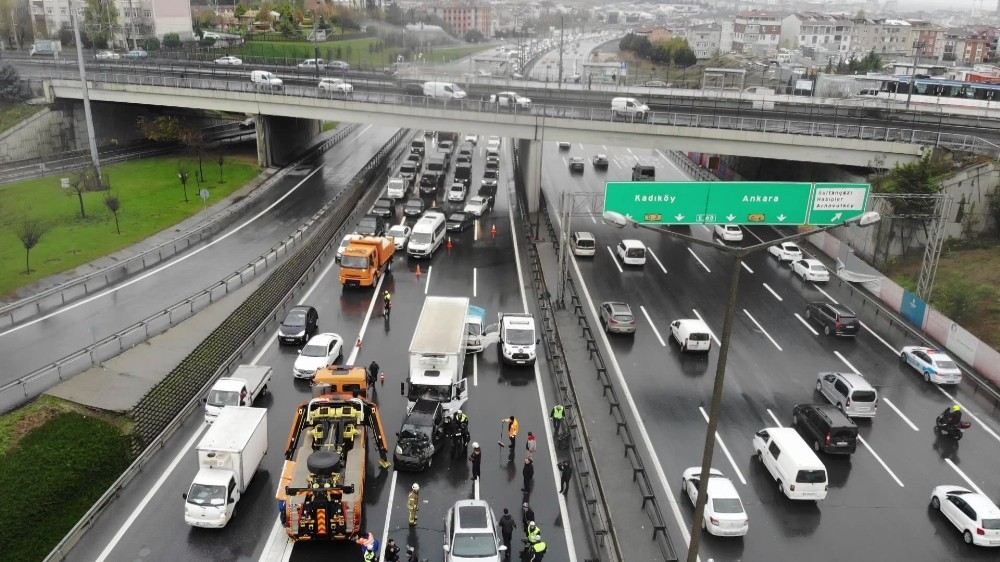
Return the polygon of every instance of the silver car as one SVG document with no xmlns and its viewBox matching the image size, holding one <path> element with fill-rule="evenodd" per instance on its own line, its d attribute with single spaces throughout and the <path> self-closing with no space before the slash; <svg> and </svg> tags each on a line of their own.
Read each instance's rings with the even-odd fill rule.
<svg viewBox="0 0 1000 562">
<path fill-rule="evenodd" d="M 600 307 L 600 317 L 601 325 L 607 333 L 629 334 L 634 335 L 636 328 L 635 318 L 628 303 L 618 302 L 603 302 Z"/>
<path fill-rule="evenodd" d="M 494 515 L 488 503 L 482 500 L 459 500 L 449 509 L 445 517 L 444 549 L 446 562 L 501 562 L 506 548 L 499 539 Z"/>
</svg>

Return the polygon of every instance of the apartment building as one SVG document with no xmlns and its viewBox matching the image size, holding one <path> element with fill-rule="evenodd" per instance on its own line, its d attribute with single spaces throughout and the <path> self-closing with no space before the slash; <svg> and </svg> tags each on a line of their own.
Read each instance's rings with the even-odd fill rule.
<svg viewBox="0 0 1000 562">
<path fill-rule="evenodd" d="M 737 15 L 733 20 L 732 51 L 737 53 L 762 55 L 776 51 L 780 43 L 781 31 L 781 21 L 776 15 L 760 12 L 750 12 Z"/>
<path fill-rule="evenodd" d="M 444 3 L 425 4 L 419 9 L 424 13 L 438 17 L 442 20 L 446 29 L 454 35 L 459 37 L 471 30 L 476 29 L 486 37 L 492 36 L 494 28 L 492 6 L 486 3 L 472 2 L 448 2 Z"/>
<path fill-rule="evenodd" d="M 722 26 L 717 23 L 706 23 L 708 24 L 695 25 L 688 27 L 684 34 L 690 48 L 694 51 L 696 58 L 701 59 L 708 59 L 721 52 L 722 30 Z"/>
<path fill-rule="evenodd" d="M 115 32 L 115 44 L 125 47 L 125 43 L 154 36 L 161 39 L 167 33 L 177 33 L 183 41 L 193 38 L 191 8 L 189 0 L 100 0 L 104 2 L 114 2 L 118 15 L 117 21 L 101 23 Z M 30 0 L 30 5 L 34 30 L 36 37 L 53 37 L 64 27 L 71 27 L 70 10 L 71 0 Z M 84 19 L 84 10 L 85 2 L 81 0 L 73 0 L 72 5 L 82 23 Z"/>
<path fill-rule="evenodd" d="M 798 48 L 805 47 L 846 54 L 850 49 L 853 22 L 848 17 L 831 15 L 814 12 L 792 13 L 781 21 L 781 46 L 789 48 Z"/>
</svg>

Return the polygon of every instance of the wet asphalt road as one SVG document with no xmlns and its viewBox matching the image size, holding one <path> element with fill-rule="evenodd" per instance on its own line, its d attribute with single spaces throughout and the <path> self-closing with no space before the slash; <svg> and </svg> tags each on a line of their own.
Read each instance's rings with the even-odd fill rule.
<svg viewBox="0 0 1000 562">
<path fill-rule="evenodd" d="M 74 352 L 181 301 L 229 275 L 255 259 L 296 229 L 302 222 L 318 210 L 330 197 L 344 188 L 345 184 L 394 132 L 392 128 L 361 125 L 357 130 L 326 152 L 311 159 L 283 178 L 248 209 L 243 218 L 215 237 L 166 263 L 117 285 L 31 321 L 0 331 L 0 357 L 4 357 L 4 365 L 0 373 L 0 386 Z"/>
<path fill-rule="evenodd" d="M 1000 455 L 997 414 L 967 382 L 951 389 L 926 384 L 897 358 L 900 346 L 915 344 L 880 322 L 870 322 L 856 339 L 838 339 L 811 332 L 801 319 L 807 301 L 849 300 L 844 291 L 803 282 L 764 252 L 748 258 L 742 278 L 713 465 L 733 480 L 750 516 L 750 533 L 743 539 L 704 537 L 701 560 L 994 560 L 997 551 L 964 545 L 959 533 L 941 515 L 928 507 L 931 489 L 940 484 L 976 485 L 995 499 L 1000 493 L 994 474 Z M 663 508 L 675 545 L 684 545 L 679 525 L 689 528 L 693 507 L 679 489 L 683 469 L 700 464 L 718 350 L 716 344 L 707 356 L 683 355 L 669 337 L 669 322 L 701 315 L 716 335 L 720 334 L 733 262 L 725 254 L 643 229 L 620 230 L 600 224 L 600 217 L 574 216 L 572 229 L 593 231 L 599 244 L 595 258 L 574 258 L 595 305 L 607 300 L 624 300 L 631 305 L 639 326 L 635 337 L 610 336 L 611 347 L 649 433 L 671 489 L 678 510 Z M 783 498 L 767 471 L 751 457 L 753 433 L 765 427 L 790 424 L 793 404 L 825 402 L 813 389 L 818 371 L 857 371 L 865 375 L 880 392 L 880 408 L 874 421 L 858 420 L 864 444 L 848 459 L 819 454 L 830 474 L 829 496 L 821 502 L 793 502 Z M 687 180 L 662 154 L 646 149 L 573 145 L 569 151 L 560 151 L 550 142 L 543 149 L 543 188 L 549 201 L 556 201 L 559 190 L 603 192 L 605 180 L 628 180 L 635 161 L 656 165 L 657 180 Z M 959 446 L 933 436 L 934 417 L 955 399 L 977 418 Z M 622 238 L 640 238 L 658 260 L 649 259 L 644 267 L 618 267 L 609 250 Z M 769 226 L 744 229 L 744 245 L 774 239 L 781 234 Z M 588 165 L 583 175 L 569 175 L 566 160 L 570 155 L 584 155 Z M 594 171 L 589 160 L 597 152 L 606 152 L 612 160 L 607 173 Z M 696 225 L 686 232 L 708 240 L 709 229 Z M 667 512 L 680 513 L 681 522 Z"/>
<path fill-rule="evenodd" d="M 70 560 L 93 560 L 107 547 L 106 560 L 259 560 L 268 541 L 285 542 L 283 530 L 276 527 L 275 489 L 294 407 L 310 397 L 308 385 L 292 379 L 290 371 L 297 352 L 269 341 L 259 349 L 259 364 L 273 366 L 272 394 L 256 405 L 268 408 L 268 453 L 246 496 L 238 504 L 234 520 L 223 530 L 194 529 L 184 524 L 182 497 L 197 469 L 192 450 L 205 429 L 200 415 L 193 415 L 160 455 L 160 459 L 102 517 L 71 553 Z M 467 296 L 493 316 L 499 311 L 522 311 L 523 307 L 514 258 L 506 192 L 500 188 L 496 209 L 476 226 L 453 237 L 454 248 L 449 252 L 443 245 L 430 261 L 397 260 L 391 276 L 386 276 L 381 290 L 393 291 L 395 305 L 390 322 L 380 318 L 381 305 L 371 305 L 372 289 L 342 291 L 336 279 L 337 266 L 332 263 L 314 283 L 304 301 L 319 309 L 320 330 L 338 332 L 349 342 L 364 338 L 354 363 L 365 366 L 374 358 L 386 374 L 386 384 L 377 391 L 391 452 L 405 409 L 405 400 L 399 393 L 399 383 L 405 379 L 408 347 L 425 295 Z M 472 439 L 483 444 L 482 478 L 478 496 L 490 502 L 497 514 L 508 506 L 519 520 L 524 439 L 529 430 L 539 435 L 534 491 L 530 498 L 553 560 L 570 560 L 555 490 L 555 476 L 545 432 L 539 389 L 533 369 L 500 367 L 494 347 L 467 359 L 465 372 L 471 383 L 466 411 L 470 414 Z M 366 496 L 366 526 L 379 536 L 385 527 L 398 544 L 417 544 L 422 559 L 443 560 L 443 516 L 454 501 L 476 495 L 467 460 L 450 461 L 447 448 L 438 454 L 431 469 L 421 473 L 379 471 L 370 450 Z M 360 560 L 360 550 L 352 544 L 296 544 L 285 560 Z M 506 452 L 497 447 L 501 418 L 514 414 L 522 423 L 515 464 L 506 465 Z M 417 528 L 411 530 L 406 523 L 406 495 L 413 481 L 421 483 L 423 503 Z M 474 159 L 473 187 L 482 175 L 483 150 L 481 142 Z M 488 230 L 495 223 L 498 233 L 494 240 Z M 350 360 L 351 345 L 344 350 L 344 361 Z M 518 522 L 515 545 L 523 535 Z M 135 510 L 144 496 L 149 498 L 145 505 Z M 502 168 L 501 177 L 508 178 L 508 168 Z M 361 335 L 367 316 L 374 313 Z M 419 262 L 422 276 L 414 274 Z"/>
</svg>

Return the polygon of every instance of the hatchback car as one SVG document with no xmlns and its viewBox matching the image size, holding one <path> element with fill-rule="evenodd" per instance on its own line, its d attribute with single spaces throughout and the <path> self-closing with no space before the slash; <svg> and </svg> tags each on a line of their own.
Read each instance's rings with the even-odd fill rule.
<svg viewBox="0 0 1000 562">
<path fill-rule="evenodd" d="M 469 199 L 462 212 L 469 213 L 476 217 L 480 217 L 489 212 L 492 207 L 492 198 L 478 195 Z"/>
<path fill-rule="evenodd" d="M 444 549 L 446 562 L 500 562 L 507 547 L 501 544 L 496 527 L 495 517 L 488 503 L 482 500 L 458 500 L 448 511 L 445 517 Z"/>
<path fill-rule="evenodd" d="M 768 252 L 779 260 L 779 262 L 793 262 L 802 259 L 802 254 L 800 249 L 796 244 L 789 242 L 785 242 L 778 245 L 768 247 Z"/>
<path fill-rule="evenodd" d="M 1000 509 L 986 496 L 958 486 L 945 485 L 935 487 L 932 492 L 931 507 L 941 512 L 962 534 L 964 542 L 972 545 L 993 547 L 1000 546 Z"/>
<path fill-rule="evenodd" d="M 362 238 L 362 235 L 355 233 L 351 233 L 344 236 L 339 245 L 336 253 L 335 260 L 338 264 L 340 262 L 343 255 L 345 249 L 351 241 L 356 240 Z"/>
<path fill-rule="evenodd" d="M 829 271 L 819 260 L 813 259 L 801 259 L 792 263 L 792 271 L 804 281 L 819 282 L 828 282 L 830 278 Z"/>
<path fill-rule="evenodd" d="M 404 250 L 412 231 L 410 226 L 402 225 L 394 225 L 386 232 L 386 236 L 392 238 L 396 249 L 398 251 Z"/>
<path fill-rule="evenodd" d="M 860 329 L 860 324 L 854 312 L 846 306 L 824 302 L 812 302 L 807 305 L 805 313 L 807 319 L 821 326 L 825 335 L 850 336 L 856 336 Z"/>
<path fill-rule="evenodd" d="M 585 161 L 583 157 L 579 156 L 574 156 L 569 158 L 568 166 L 570 173 L 583 173 L 585 170 Z"/>
<path fill-rule="evenodd" d="M 384 223 L 381 217 L 373 215 L 368 215 L 361 218 L 358 224 L 356 231 L 359 234 L 366 236 L 382 236 L 385 230 Z"/>
<path fill-rule="evenodd" d="M 938 384 L 958 384 L 961 380 L 962 374 L 957 364 L 946 354 L 936 349 L 920 346 L 904 346 L 901 350 L 900 359 L 921 374 L 926 382 L 932 382 Z"/>
<path fill-rule="evenodd" d="M 575 256 L 592 257 L 596 254 L 596 240 L 592 233 L 584 231 L 576 231 L 571 235 L 570 242 L 570 248 Z"/>
<path fill-rule="evenodd" d="M 498 171 L 495 169 L 488 169 L 490 168 L 484 170 L 483 177 L 481 181 L 481 185 L 495 189 L 498 184 Z"/>
<path fill-rule="evenodd" d="M 447 230 L 451 232 L 460 232 L 471 226 L 474 219 L 471 214 L 463 212 L 456 212 L 448 214 L 447 218 L 446 225 Z"/>
<path fill-rule="evenodd" d="M 441 183 L 441 176 L 435 172 L 425 171 L 421 176 L 419 184 L 419 190 L 421 194 L 429 195 L 436 193 L 437 190 Z"/>
<path fill-rule="evenodd" d="M 96 60 L 120 60 L 121 56 L 120 54 L 110 50 L 102 50 L 97 52 L 95 56 Z"/>
<path fill-rule="evenodd" d="M 425 205 L 422 199 L 418 198 L 412 198 L 407 200 L 403 208 L 403 214 L 406 216 L 419 216 L 425 211 Z"/>
<path fill-rule="evenodd" d="M 326 68 L 325 60 L 321 59 L 305 59 L 305 60 L 297 64 L 297 68 L 302 69 L 322 70 Z"/>
<path fill-rule="evenodd" d="M 592 164 L 595 169 L 602 170 L 607 170 L 609 166 L 609 162 L 608 157 L 604 154 L 596 154 L 592 160 Z"/>
<path fill-rule="evenodd" d="M 848 416 L 873 418 L 877 414 L 878 394 L 875 388 L 859 374 L 852 373 L 824 372 L 817 375 L 816 391 Z"/>
<path fill-rule="evenodd" d="M 304 379 L 312 379 L 315 375 L 316 371 L 332 364 L 339 360 L 342 354 L 343 340 L 340 335 L 333 333 L 321 333 L 310 338 L 304 347 L 299 350 L 299 355 L 296 359 L 293 366 L 293 374 L 295 378 Z"/>
<path fill-rule="evenodd" d="M 636 330 L 636 323 L 635 318 L 630 307 L 627 303 L 619 302 L 605 302 L 600 305 L 600 320 L 602 328 L 609 334 L 613 333 L 634 335 Z"/>
<path fill-rule="evenodd" d="M 743 239 L 743 231 L 738 225 L 728 224 L 717 224 L 714 228 L 714 234 L 720 239 L 725 242 L 741 242 Z"/>
<path fill-rule="evenodd" d="M 390 219 L 395 215 L 393 198 L 378 198 L 375 202 L 370 212 L 374 216 L 380 217 L 384 219 Z"/>
<path fill-rule="evenodd" d="M 318 326 L 318 313 L 315 308 L 308 306 L 296 306 L 289 310 L 279 326 L 278 333 L 278 340 L 279 344 L 304 344 L 312 335 L 316 333 Z"/>
<path fill-rule="evenodd" d="M 448 190 L 447 200 L 451 202 L 461 202 L 465 200 L 467 193 L 467 189 L 465 184 L 461 182 L 454 182 Z"/>
<path fill-rule="evenodd" d="M 807 443 L 811 445 L 815 452 L 821 451 L 832 454 L 852 454 L 856 451 L 858 436 L 858 426 L 838 409 L 831 405 L 798 404 L 794 406 L 792 415 L 793 425 Z"/>
<path fill-rule="evenodd" d="M 148 58 L 148 52 L 142 49 L 137 48 L 129 51 L 124 55 L 126 59 L 136 60 L 139 59 L 144 59 Z"/>
<path fill-rule="evenodd" d="M 707 496 L 704 512 L 703 528 L 711 534 L 717 536 L 745 536 L 748 531 L 748 517 L 737 491 L 732 482 L 719 470 L 710 468 Z M 700 482 L 701 466 L 694 466 L 684 470 L 682 478 L 682 486 L 692 505 L 696 504 Z"/>
<path fill-rule="evenodd" d="M 349 70 L 350 66 L 349 64 L 343 61 L 335 60 L 327 62 L 326 67 L 332 69 L 344 71 L 345 70 Z"/>
</svg>

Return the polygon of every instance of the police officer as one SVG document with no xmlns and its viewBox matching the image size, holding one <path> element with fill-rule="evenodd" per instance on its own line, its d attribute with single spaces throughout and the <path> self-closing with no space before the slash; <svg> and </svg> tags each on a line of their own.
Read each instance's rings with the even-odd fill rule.
<svg viewBox="0 0 1000 562">
<path fill-rule="evenodd" d="M 420 500 L 419 490 L 420 490 L 419 484 L 414 483 L 411 487 L 411 491 L 408 495 L 407 508 L 408 508 L 409 524 L 411 527 L 416 526 L 418 516 Z"/>
<path fill-rule="evenodd" d="M 482 453 L 478 443 L 473 443 L 473 451 L 469 458 L 472 464 L 472 480 L 479 480 L 481 473 L 481 463 Z"/>
<path fill-rule="evenodd" d="M 399 562 L 400 547 L 390 538 L 387 542 L 385 553 L 385 562 Z"/>
<path fill-rule="evenodd" d="M 539 540 L 539 541 L 530 545 L 530 549 L 531 555 L 530 562 L 541 562 L 547 549 L 547 545 L 543 540 Z"/>
<path fill-rule="evenodd" d="M 445 438 L 449 440 L 449 443 L 453 438 L 453 436 L 457 429 L 457 425 L 453 420 L 452 416 L 445 416 L 444 421 L 442 428 Z M 452 456 L 456 454 L 454 448 L 451 452 Z"/>
</svg>

